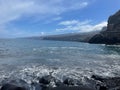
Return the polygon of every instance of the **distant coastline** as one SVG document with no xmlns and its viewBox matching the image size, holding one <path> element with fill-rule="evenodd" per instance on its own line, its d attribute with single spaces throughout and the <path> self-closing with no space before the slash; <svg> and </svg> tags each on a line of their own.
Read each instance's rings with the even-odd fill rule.
<svg viewBox="0 0 120 90">
<path fill-rule="evenodd" d="M 115 45 L 113 44 L 119 45 L 120 43 L 120 11 L 119 11 L 113 15 L 109 17 L 108 22 L 108 23 L 107 27 L 103 27 L 101 31 L 88 32 L 84 33 L 72 33 L 68 34 L 52 35 L 45 36 L 33 37 L 28 37 L 28 39 L 36 39 L 45 40 L 49 40 L 64 41 L 69 41 L 82 42 L 94 44 L 100 44 Z"/>
</svg>

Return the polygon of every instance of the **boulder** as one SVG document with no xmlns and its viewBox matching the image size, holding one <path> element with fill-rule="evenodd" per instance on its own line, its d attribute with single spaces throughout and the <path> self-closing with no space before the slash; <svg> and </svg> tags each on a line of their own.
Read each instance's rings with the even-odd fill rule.
<svg viewBox="0 0 120 90">
<path fill-rule="evenodd" d="M 31 85 L 31 90 L 43 90 L 43 89 L 40 84 L 36 82 L 32 82 Z"/>
<path fill-rule="evenodd" d="M 109 89 L 105 86 L 101 86 L 100 85 L 99 90 L 107 90 Z"/>
<path fill-rule="evenodd" d="M 56 79 L 55 82 L 56 87 L 59 87 L 64 86 L 64 83 L 63 83 L 59 80 Z"/>
<path fill-rule="evenodd" d="M 50 84 L 50 83 L 55 81 L 55 78 L 50 75 L 46 75 L 48 76 L 43 76 L 43 77 L 39 79 L 39 83 L 43 84 L 47 85 L 45 84 Z"/>
<path fill-rule="evenodd" d="M 98 76 L 98 75 L 92 75 L 92 77 L 91 78 L 93 78 L 94 80 L 96 80 L 96 81 L 100 81 L 101 83 L 97 84 L 97 86 L 99 86 L 100 88 L 104 88 L 104 89 L 100 89 L 100 90 L 104 90 L 105 89 L 105 90 L 107 90 L 108 87 L 109 89 L 119 90 L 120 89 L 120 77 L 102 77 L 102 76 Z M 118 88 L 116 89 L 116 88 Z M 106 89 L 105 88 L 106 88 Z"/>
<path fill-rule="evenodd" d="M 72 78 L 68 78 L 66 79 L 65 79 L 63 83 L 64 83 L 64 84 L 69 86 L 70 85 L 75 85 L 75 80 L 71 79 Z"/>
<path fill-rule="evenodd" d="M 29 90 L 30 89 L 28 84 L 23 80 L 20 79 L 16 80 L 11 80 L 7 79 L 3 81 L 2 80 L 2 85 L 1 90 Z"/>
<path fill-rule="evenodd" d="M 6 84 L 2 86 L 1 90 L 28 90 L 24 87 L 21 87 L 13 84 Z"/>
<path fill-rule="evenodd" d="M 93 75 L 90 77 L 96 80 L 102 81 L 106 79 L 107 78 L 103 78 L 102 76 L 95 75 Z"/>
</svg>

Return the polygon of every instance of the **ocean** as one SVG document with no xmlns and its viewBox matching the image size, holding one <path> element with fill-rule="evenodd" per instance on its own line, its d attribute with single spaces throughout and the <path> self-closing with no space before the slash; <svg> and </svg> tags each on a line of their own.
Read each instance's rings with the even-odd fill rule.
<svg viewBox="0 0 120 90">
<path fill-rule="evenodd" d="M 88 78 L 95 74 L 97 75 L 108 76 L 120 76 L 120 45 L 108 45 L 92 44 L 77 42 L 56 41 L 50 41 L 30 39 L 1 39 L 0 42 L 0 82 L 7 78 L 22 79 L 29 83 L 36 81 L 38 77 L 41 77 L 45 75 L 49 75 L 51 72 L 53 76 L 62 81 L 63 80 L 68 77 L 81 80 L 84 82 L 84 77 L 88 77 Z"/>
</svg>

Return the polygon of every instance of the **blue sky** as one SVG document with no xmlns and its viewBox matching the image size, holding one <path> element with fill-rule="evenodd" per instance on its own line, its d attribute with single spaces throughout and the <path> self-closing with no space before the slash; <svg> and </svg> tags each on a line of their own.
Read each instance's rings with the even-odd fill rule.
<svg viewBox="0 0 120 90">
<path fill-rule="evenodd" d="M 116 12 L 120 9 L 120 0 L 0 0 L 0 36 L 1 38 L 8 37 L 18 37 L 37 36 L 55 34 L 81 32 L 86 32 L 99 30 L 103 29 L 101 28 L 107 25 L 107 23 L 108 17 Z"/>
</svg>

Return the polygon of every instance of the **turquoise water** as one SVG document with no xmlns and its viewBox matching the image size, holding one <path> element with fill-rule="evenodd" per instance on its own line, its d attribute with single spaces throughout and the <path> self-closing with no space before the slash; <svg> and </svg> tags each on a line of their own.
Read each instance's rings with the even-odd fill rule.
<svg viewBox="0 0 120 90">
<path fill-rule="evenodd" d="M 99 45 L 76 42 L 48 41 L 37 40 L 31 39 L 8 39 L 2 40 L 1 38 L 0 43 L 0 80 L 2 80 L 5 78 L 20 78 L 26 80 L 27 82 L 31 82 L 31 81 L 36 79 L 36 77 L 40 77 L 48 74 L 53 71 L 53 75 L 61 80 L 66 77 L 70 77 L 78 79 L 80 79 L 84 77 L 89 77 L 93 74 L 96 74 L 108 76 L 115 76 L 120 75 L 120 46 L 113 46 Z"/>
</svg>

